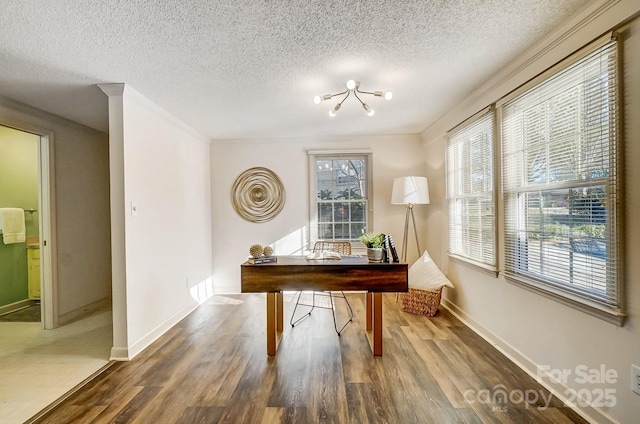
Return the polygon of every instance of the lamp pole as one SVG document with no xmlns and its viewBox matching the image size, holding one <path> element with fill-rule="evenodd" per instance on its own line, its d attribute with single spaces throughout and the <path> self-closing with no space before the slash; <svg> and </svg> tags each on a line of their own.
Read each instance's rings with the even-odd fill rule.
<svg viewBox="0 0 640 424">
<path fill-rule="evenodd" d="M 413 209 L 414 204 L 429 204 L 429 194 L 427 177 L 408 176 L 394 179 L 391 200 L 391 204 L 405 205 L 406 209 L 404 232 L 401 255 L 404 262 L 407 262 L 407 251 L 409 227 L 409 217 L 413 224 L 418 256 L 422 254 L 419 244 L 418 234 Z"/>
<path fill-rule="evenodd" d="M 420 255 L 421 251 L 419 245 L 418 235 L 413 210 L 413 204 L 409 203 L 406 206 L 406 211 L 404 231 L 402 251 L 402 258 L 403 262 L 406 262 L 407 251 L 408 237 L 409 218 L 410 216 L 413 225 L 418 255 Z"/>
</svg>

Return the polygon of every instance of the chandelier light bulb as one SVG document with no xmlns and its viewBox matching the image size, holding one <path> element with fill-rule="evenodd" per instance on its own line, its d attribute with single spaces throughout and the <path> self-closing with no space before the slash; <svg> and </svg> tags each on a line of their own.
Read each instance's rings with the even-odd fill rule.
<svg viewBox="0 0 640 424">
<path fill-rule="evenodd" d="M 348 90 L 352 90 L 355 89 L 357 84 L 356 83 L 354 80 L 348 80 L 346 84 L 346 86 Z"/>
<path fill-rule="evenodd" d="M 393 93 L 389 91 L 387 92 L 385 92 L 384 95 L 385 100 L 391 100 L 393 96 Z"/>
<path fill-rule="evenodd" d="M 315 104 L 318 104 L 322 102 L 323 101 L 329 100 L 334 96 L 331 94 L 325 94 L 321 96 L 315 96 L 314 99 L 313 98 Z"/>
<path fill-rule="evenodd" d="M 362 106 L 365 110 L 366 111 L 368 116 L 373 116 L 375 113 L 374 109 L 372 109 L 367 105 L 369 104 L 363 103 Z"/>
</svg>

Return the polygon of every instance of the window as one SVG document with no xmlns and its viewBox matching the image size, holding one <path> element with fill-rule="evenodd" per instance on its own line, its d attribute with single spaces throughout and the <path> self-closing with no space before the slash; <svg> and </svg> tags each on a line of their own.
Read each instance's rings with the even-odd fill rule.
<svg viewBox="0 0 640 424">
<path fill-rule="evenodd" d="M 311 223 L 310 228 L 311 242 L 318 240 L 336 240 L 358 242 L 358 238 L 367 231 L 370 218 L 369 207 L 371 201 L 370 194 L 370 176 L 369 153 L 328 153 L 310 152 L 311 210 Z"/>
<path fill-rule="evenodd" d="M 505 273 L 519 281 L 561 297 L 573 304 L 588 305 L 592 312 L 622 322 L 618 242 L 618 212 L 615 207 L 620 201 L 618 183 L 618 143 L 619 105 L 617 79 L 617 42 L 611 41 L 502 106 L 502 162 L 505 227 Z"/>
<path fill-rule="evenodd" d="M 494 156 L 493 152 L 494 136 L 494 112 L 492 108 L 482 112 L 452 131 L 448 136 L 446 165 L 447 193 L 449 216 L 449 253 L 479 264 L 494 270 L 496 266 L 494 178 L 493 166 Z"/>
</svg>

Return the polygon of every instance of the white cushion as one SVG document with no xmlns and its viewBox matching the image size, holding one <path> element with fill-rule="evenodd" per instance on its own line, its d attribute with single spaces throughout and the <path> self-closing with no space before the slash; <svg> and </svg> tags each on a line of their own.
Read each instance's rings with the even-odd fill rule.
<svg viewBox="0 0 640 424">
<path fill-rule="evenodd" d="M 436 291 L 442 287 L 445 286 L 452 288 L 454 287 L 450 281 L 446 277 L 439 269 L 430 257 L 427 251 L 425 250 L 422 256 L 415 261 L 408 270 L 408 280 L 409 288 Z"/>
</svg>

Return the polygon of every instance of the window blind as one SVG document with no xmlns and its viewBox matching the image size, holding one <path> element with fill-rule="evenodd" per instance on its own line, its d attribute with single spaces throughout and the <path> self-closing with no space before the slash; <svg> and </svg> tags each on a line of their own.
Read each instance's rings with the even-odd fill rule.
<svg viewBox="0 0 640 424">
<path fill-rule="evenodd" d="M 565 68 L 501 107 L 502 168 L 505 226 L 504 245 L 506 274 L 579 301 L 615 311 L 621 311 L 621 296 L 619 277 L 618 231 L 619 174 L 618 130 L 619 110 L 617 70 L 618 62 L 616 41 L 612 41 Z"/>
<path fill-rule="evenodd" d="M 453 130 L 448 137 L 446 159 L 447 194 L 449 214 L 449 253 L 493 268 L 496 264 L 494 180 L 493 164 L 494 158 L 493 150 L 494 140 L 494 111 L 490 108 Z"/>
</svg>

